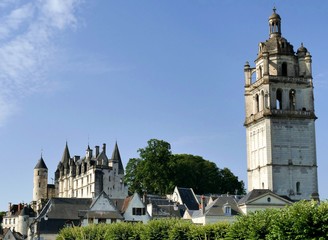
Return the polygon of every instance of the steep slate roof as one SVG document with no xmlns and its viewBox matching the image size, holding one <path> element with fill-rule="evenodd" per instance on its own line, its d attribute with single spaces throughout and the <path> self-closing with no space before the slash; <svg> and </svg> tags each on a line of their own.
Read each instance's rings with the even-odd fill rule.
<svg viewBox="0 0 328 240">
<path fill-rule="evenodd" d="M 61 162 L 64 163 L 68 163 L 70 158 L 70 155 L 67 142 L 66 143 L 65 147 L 62 157 Z"/>
<path fill-rule="evenodd" d="M 25 206 L 21 211 L 19 215 L 22 216 L 27 216 L 32 217 L 36 216 L 36 214 L 33 209 L 29 206 Z"/>
<path fill-rule="evenodd" d="M 41 155 L 41 157 L 36 165 L 34 169 L 48 169 L 42 157 Z"/>
<path fill-rule="evenodd" d="M 199 204 L 191 188 L 185 188 L 177 187 L 177 189 L 178 191 L 183 204 L 185 204 L 188 209 L 191 210 L 198 210 L 199 208 Z"/>
<path fill-rule="evenodd" d="M 111 160 L 113 161 L 117 161 L 119 165 L 118 170 L 118 174 L 124 174 L 124 170 L 120 154 L 117 142 L 116 141 L 115 145 L 112 155 Z"/>
<path fill-rule="evenodd" d="M 88 210 L 92 200 L 91 198 L 51 198 L 47 203 L 41 211 L 39 215 L 35 220 L 40 220 L 39 226 L 40 228 L 39 230 L 41 234 L 56 234 L 64 227 L 67 222 L 72 223 L 76 225 L 80 224 L 80 219 L 78 214 L 80 210 Z M 48 215 L 48 220 L 44 220 L 45 215 Z"/>
<path fill-rule="evenodd" d="M 229 196 L 223 195 L 224 196 L 219 196 L 216 200 L 207 206 L 205 210 L 206 214 L 207 215 L 211 216 L 212 215 L 225 215 L 224 211 L 223 209 L 224 205 L 229 204 L 229 205 L 231 208 L 231 215 L 235 215 L 242 214 L 242 211 L 239 209 L 238 204 L 234 197 L 233 196 Z"/>
</svg>

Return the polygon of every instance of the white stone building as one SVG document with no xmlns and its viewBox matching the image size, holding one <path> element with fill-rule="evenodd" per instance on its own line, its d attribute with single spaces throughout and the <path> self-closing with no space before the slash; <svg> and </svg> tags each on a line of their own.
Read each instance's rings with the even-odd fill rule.
<svg viewBox="0 0 328 240">
<path fill-rule="evenodd" d="M 251 67 L 248 62 L 244 65 L 245 81 L 245 102 L 246 116 L 244 124 L 246 128 L 247 152 L 248 191 L 255 189 L 268 189 L 279 195 L 285 195 L 295 200 L 315 198 L 319 198 L 318 189 L 315 131 L 315 122 L 316 118 L 314 107 L 313 84 L 311 65 L 311 56 L 308 50 L 302 44 L 295 54 L 291 44 L 281 35 L 281 19 L 275 8 L 273 13 L 269 18 L 269 39 L 259 44 L 257 59 L 255 61 L 255 67 Z"/>
<path fill-rule="evenodd" d="M 117 143 L 116 143 L 110 160 L 106 154 L 106 144 L 104 144 L 101 153 L 98 146 L 95 147 L 95 154 L 88 145 L 85 157 L 81 158 L 78 155 L 71 158 L 67 144 L 66 144 L 62 158 L 58 165 L 55 175 L 56 196 L 70 198 L 70 197 L 83 198 L 92 198 L 97 196 L 103 191 L 111 198 L 119 198 L 124 199 L 128 194 L 127 188 L 123 182 L 124 170 L 121 159 Z"/>
<path fill-rule="evenodd" d="M 42 157 L 40 159 L 34 169 L 33 201 L 34 209 L 38 212 L 46 202 L 49 199 L 53 197 L 70 198 L 94 198 L 104 191 L 110 198 L 123 199 L 128 195 L 128 190 L 123 181 L 124 174 L 124 170 L 117 143 L 116 143 L 110 160 L 106 154 L 106 144 L 104 144 L 101 153 L 98 146 L 95 147 L 95 154 L 88 145 L 85 157 L 81 158 L 78 155 L 71 158 L 67 142 L 66 144 L 62 158 L 55 172 L 55 184 L 48 184 L 48 169 Z"/>
</svg>

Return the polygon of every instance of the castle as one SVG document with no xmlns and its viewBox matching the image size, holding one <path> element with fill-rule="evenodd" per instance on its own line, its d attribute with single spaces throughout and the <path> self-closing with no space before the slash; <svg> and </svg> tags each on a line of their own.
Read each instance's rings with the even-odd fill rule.
<svg viewBox="0 0 328 240">
<path fill-rule="evenodd" d="M 66 143 L 62 157 L 55 172 L 55 184 L 48 184 L 48 169 L 42 157 L 42 155 L 34 169 L 33 205 L 37 211 L 41 209 L 46 200 L 53 197 L 74 198 L 93 198 L 97 196 L 103 191 L 111 198 L 123 199 L 128 195 L 127 186 L 126 187 L 123 180 L 124 174 L 124 170 L 117 142 L 115 145 L 111 158 L 108 158 L 106 152 L 106 144 L 103 144 L 101 152 L 99 146 L 95 146 L 95 152 L 88 146 L 84 157 L 77 156 L 71 157 L 67 143 Z"/>
</svg>

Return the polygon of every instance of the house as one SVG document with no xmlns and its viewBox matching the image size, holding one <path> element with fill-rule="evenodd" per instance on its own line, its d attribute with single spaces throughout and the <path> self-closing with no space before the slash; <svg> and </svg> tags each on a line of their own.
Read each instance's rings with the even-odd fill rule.
<svg viewBox="0 0 328 240">
<path fill-rule="evenodd" d="M 33 210 L 30 205 L 24 204 L 25 203 L 13 204 L 9 203 L 9 208 L 4 217 L 3 215 L 3 221 L 2 226 L 5 230 L 5 228 L 10 229 L 12 233 L 20 233 L 25 238 L 28 234 L 28 227 L 29 225 L 33 220 L 36 215 L 36 214 Z"/>
<path fill-rule="evenodd" d="M 238 203 L 239 207 L 244 214 L 246 214 L 259 210 L 264 210 L 270 208 L 282 208 L 293 203 L 293 201 L 286 196 L 280 196 L 272 192 L 271 190 L 267 189 L 254 189 L 241 199 L 240 199 Z"/>
<path fill-rule="evenodd" d="M 3 229 L 3 234 L 1 238 L 0 236 L 0 239 L 7 240 L 21 240 L 26 239 L 21 233 L 14 231 L 16 230 L 11 230 L 10 228 L 7 228 Z"/>
<path fill-rule="evenodd" d="M 147 198 L 148 205 L 147 203 L 147 211 L 152 219 L 169 218 L 180 218 L 184 215 L 183 214 L 186 209 L 184 205 L 178 205 L 180 204 L 172 201 L 172 200 L 165 198 L 167 197 L 155 196 L 147 197 Z"/>
<path fill-rule="evenodd" d="M 91 224 L 106 223 L 112 223 L 119 222 L 123 221 L 123 217 L 118 209 L 117 201 L 113 202 L 108 196 L 105 192 L 103 192 L 93 200 L 88 210 L 80 210 L 79 212 L 79 216 L 82 220 L 83 218 L 81 225 L 84 226 Z"/>
<path fill-rule="evenodd" d="M 51 240 L 55 240 L 58 233 L 61 229 L 67 226 L 79 226 L 81 223 L 81 217 L 78 212 L 85 210 L 89 210 L 92 200 L 91 198 L 51 198 L 46 204 L 39 214 L 30 225 L 29 230 L 29 236 L 31 240 L 36 236 L 46 239 Z"/>
<path fill-rule="evenodd" d="M 192 223 L 204 225 L 212 223 L 221 221 L 222 222 L 231 222 L 235 221 L 236 217 L 237 216 L 242 214 L 242 212 L 238 206 L 238 203 L 235 197 L 227 194 L 219 196 L 214 199 L 210 200 L 208 205 L 205 207 L 205 197 L 203 197 L 201 203 L 201 207 L 199 210 L 189 211 L 185 211 L 184 219 L 191 219 Z"/>
<path fill-rule="evenodd" d="M 135 193 L 131 196 L 126 198 L 123 205 L 121 212 L 122 212 L 124 219 L 124 221 L 131 222 L 140 222 L 147 223 L 151 218 L 148 212 L 144 203 L 141 199 L 139 193 Z"/>
</svg>

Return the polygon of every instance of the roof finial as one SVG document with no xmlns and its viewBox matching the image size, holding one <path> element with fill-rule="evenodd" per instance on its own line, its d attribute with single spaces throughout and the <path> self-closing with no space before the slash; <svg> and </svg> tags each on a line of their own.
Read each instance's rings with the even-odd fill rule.
<svg viewBox="0 0 328 240">
<path fill-rule="evenodd" d="M 273 10 L 273 12 L 276 13 L 276 7 L 274 5 Z"/>
</svg>

